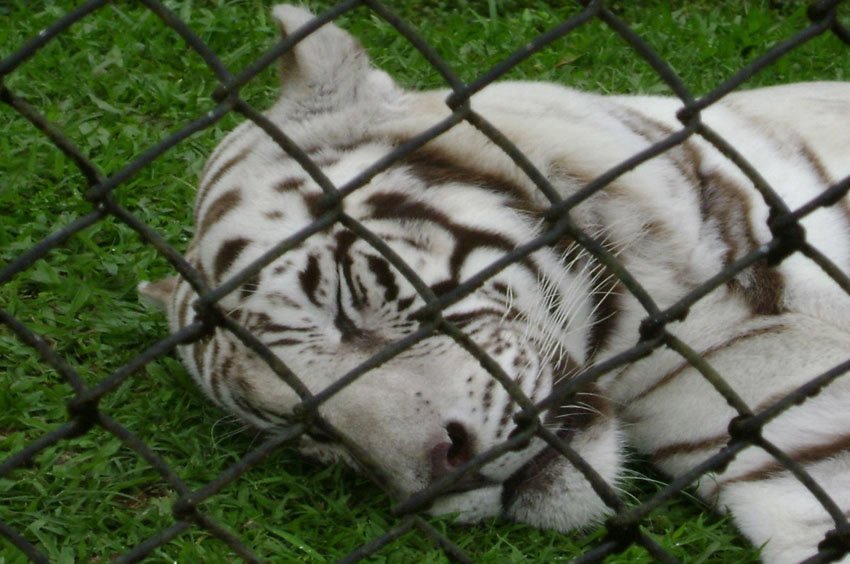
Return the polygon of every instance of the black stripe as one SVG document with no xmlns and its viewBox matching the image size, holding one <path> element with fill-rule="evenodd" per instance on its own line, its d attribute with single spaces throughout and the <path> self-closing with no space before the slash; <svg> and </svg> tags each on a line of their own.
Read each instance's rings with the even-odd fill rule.
<svg viewBox="0 0 850 564">
<path fill-rule="evenodd" d="M 342 281 L 343 277 L 337 277 L 337 290 L 336 301 L 337 309 L 334 321 L 334 325 L 340 332 L 342 342 L 350 342 L 363 336 L 363 332 L 346 313 L 342 301 Z"/>
<path fill-rule="evenodd" d="M 645 139 L 650 146 L 676 133 L 674 129 L 662 122 L 646 115 L 630 107 L 618 105 L 617 116 L 623 125 L 636 135 Z M 683 143 L 669 148 L 663 153 L 663 158 L 668 158 L 683 176 L 690 179 L 693 186 L 698 184 L 694 175 L 696 161 L 692 159 L 693 155 L 689 154 L 694 148 L 685 146 L 691 141 L 686 139 Z"/>
<path fill-rule="evenodd" d="M 473 322 L 478 320 L 486 316 L 501 318 L 507 314 L 505 310 L 492 307 L 483 307 L 474 310 L 454 313 L 444 315 L 444 319 L 456 325 L 460 328 L 464 328 Z M 522 316 L 519 312 L 515 310 L 507 317 L 512 320 Z"/>
<path fill-rule="evenodd" d="M 498 423 L 496 434 L 496 438 L 499 439 L 503 436 L 505 431 L 510 423 L 513 412 L 516 405 L 516 401 L 511 394 L 507 394 L 507 400 L 503 407 L 502 414 Z M 515 379 L 515 383 L 520 386 L 522 382 L 522 374 L 520 377 Z"/>
<path fill-rule="evenodd" d="M 461 266 L 472 252 L 479 248 L 492 248 L 508 252 L 515 247 L 516 243 L 498 233 L 459 225 L 451 221 L 444 213 L 418 201 L 410 199 L 404 194 L 383 192 L 371 195 L 365 203 L 372 207 L 372 213 L 367 217 L 371 219 L 412 220 L 425 221 L 437 225 L 448 232 L 454 237 L 456 244 L 449 261 L 449 266 L 453 284 L 457 285 Z M 540 278 L 539 270 L 528 256 L 517 262 L 530 270 L 536 278 Z"/>
<path fill-rule="evenodd" d="M 472 167 L 476 164 L 470 161 L 460 161 L 453 155 L 431 146 L 426 146 L 418 149 L 414 152 L 401 160 L 401 164 L 405 165 L 413 175 L 420 179 L 428 186 L 435 186 L 453 183 L 475 186 L 507 197 L 508 201 L 507 205 L 513 208 L 526 211 L 541 212 L 540 207 L 534 204 L 532 198 L 529 194 L 529 190 L 508 177 L 494 173 L 492 170 L 479 170 Z"/>
<path fill-rule="evenodd" d="M 831 441 L 825 444 L 813 445 L 790 451 L 786 448 L 783 449 L 792 460 L 802 465 L 812 464 L 836 457 L 836 456 L 850 452 L 850 434 L 845 434 L 832 437 Z M 773 459 L 764 464 L 741 475 L 720 481 L 719 488 L 733 483 L 761 481 L 776 477 L 788 471 L 782 463 Z"/>
<path fill-rule="evenodd" d="M 316 292 L 321 278 L 321 273 L 318 258 L 314 255 L 309 255 L 306 268 L 299 273 L 299 282 L 304 293 L 311 302 L 317 306 L 321 306 L 316 296 Z"/>
<path fill-rule="evenodd" d="M 799 149 L 801 155 L 808 163 L 810 167 L 818 177 L 824 190 L 828 188 L 833 184 L 837 182 L 828 172 L 825 165 L 819 156 L 809 145 L 804 139 L 798 139 Z M 846 195 L 837 203 L 832 207 L 839 209 L 843 216 L 846 224 L 850 224 L 850 204 Z M 850 225 L 845 226 L 850 229 Z"/>
<path fill-rule="evenodd" d="M 702 214 L 715 220 L 719 234 L 727 248 L 724 260 L 724 267 L 745 253 L 758 247 L 759 243 L 750 225 L 751 207 L 742 187 L 719 171 L 708 173 L 700 172 L 700 194 Z M 783 312 L 784 279 L 777 269 L 769 267 L 763 259 L 754 264 L 743 274 L 730 281 L 727 285 L 729 291 L 742 297 L 754 314 L 765 315 L 775 315 Z"/>
<path fill-rule="evenodd" d="M 495 281 L 492 283 L 492 287 L 495 291 L 504 296 L 507 297 L 509 293 L 509 287 L 504 283 L 499 281 Z"/>
<path fill-rule="evenodd" d="M 215 172 L 208 181 L 202 182 L 198 190 L 197 201 L 195 210 L 199 212 L 202 208 L 205 200 L 213 188 L 226 173 L 246 158 L 254 147 L 246 147 L 229 159 L 219 168 Z M 197 225 L 197 216 L 195 219 Z"/>
<path fill-rule="evenodd" d="M 244 250 L 251 242 L 249 239 L 240 237 L 227 240 L 220 247 L 215 257 L 213 265 L 213 277 L 216 282 L 221 282 L 221 276 L 233 265 Z"/>
<path fill-rule="evenodd" d="M 836 179 L 832 178 L 823 162 L 819 156 L 804 139 L 798 137 L 796 141 L 798 145 L 799 153 L 807 162 L 810 168 L 818 178 L 823 188 L 826 188 L 836 182 Z"/>
<path fill-rule="evenodd" d="M 298 339 L 286 338 L 282 338 L 264 344 L 270 348 L 277 346 L 289 346 L 303 343 L 303 341 Z"/>
<path fill-rule="evenodd" d="M 349 141 L 343 142 L 334 142 L 324 143 L 320 145 L 307 145 L 301 149 L 311 157 L 315 154 L 325 151 L 339 152 L 338 153 L 352 152 L 366 145 L 376 143 L 376 139 L 368 135 Z M 380 141 L 382 147 L 386 141 Z"/>
<path fill-rule="evenodd" d="M 237 407 L 250 414 L 262 421 L 269 424 L 274 424 L 277 422 L 277 418 L 273 418 L 263 410 L 259 409 L 248 402 L 243 396 L 238 393 L 232 393 L 232 398 Z M 228 385 L 232 392 L 238 392 L 232 388 L 233 386 Z M 238 383 L 241 380 L 237 380 Z"/>
<path fill-rule="evenodd" d="M 705 359 L 739 344 L 750 339 L 785 331 L 788 328 L 783 324 L 776 324 L 768 326 L 752 329 L 740 334 L 735 335 L 724 341 L 700 352 L 699 355 Z M 684 361 L 631 399 L 631 403 L 641 400 L 667 385 L 687 369 L 693 367 L 689 362 Z"/>
<path fill-rule="evenodd" d="M 210 362 L 210 368 L 204 372 L 209 372 L 209 393 L 218 404 L 224 406 L 225 404 L 223 395 L 221 389 L 221 380 L 226 377 L 234 361 L 234 354 L 235 350 L 232 347 L 224 357 L 224 360 L 220 367 L 216 367 L 216 362 Z M 212 340 L 214 350 L 213 359 L 218 358 L 219 349 L 220 345 L 217 338 Z"/>
<path fill-rule="evenodd" d="M 235 136 L 235 131 L 230 134 L 220 143 L 206 163 L 200 176 L 201 179 L 206 178 L 209 172 L 227 153 L 230 148 L 241 140 L 249 135 L 252 130 L 249 127 L 240 134 Z"/>
<path fill-rule="evenodd" d="M 272 333 L 295 332 L 303 332 L 316 328 L 313 326 L 299 327 L 279 324 L 271 322 L 267 323 L 264 323 L 253 328 L 252 331 L 259 335 Z"/>
<path fill-rule="evenodd" d="M 362 306 L 362 302 L 354 285 L 351 272 L 352 260 L 349 252 L 357 237 L 353 232 L 346 230 L 338 233 L 336 237 L 336 247 L 334 253 L 335 262 L 342 275 L 337 277 L 337 286 L 336 301 L 337 309 L 334 323 L 341 334 L 341 340 L 346 343 L 355 340 L 363 340 L 366 336 L 365 332 L 359 328 L 347 314 L 342 299 L 342 284 L 343 280 L 349 289 L 353 306 L 358 309 Z"/>
<path fill-rule="evenodd" d="M 482 405 L 485 410 L 489 410 L 492 406 L 493 393 L 496 383 L 495 378 L 491 377 L 487 380 L 482 398 Z M 485 421 L 489 418 L 485 415 Z"/>
<path fill-rule="evenodd" d="M 416 301 L 416 295 L 413 295 L 406 298 L 399 299 L 397 302 L 397 311 L 401 312 L 402 311 L 411 307 L 411 305 Z"/>
<path fill-rule="evenodd" d="M 387 303 L 397 299 L 399 292 L 399 288 L 395 281 L 395 276 L 391 270 L 386 260 L 384 259 L 369 255 L 367 261 L 369 268 L 375 276 L 376 281 L 385 288 L 384 299 Z"/>
<path fill-rule="evenodd" d="M 357 239 L 357 235 L 350 231 L 346 230 L 336 234 L 336 247 L 334 253 L 335 262 L 342 271 L 342 278 L 348 288 L 351 295 L 352 304 L 356 310 L 362 309 L 364 305 L 362 297 L 355 284 L 352 273 L 353 260 L 350 253 L 350 249 Z M 338 302 L 341 303 L 341 292 L 339 292 L 338 298 Z M 340 314 L 345 315 L 344 311 L 340 308 Z"/>
<path fill-rule="evenodd" d="M 653 461 L 656 463 L 662 463 L 669 458 L 685 454 L 690 454 L 707 450 L 715 451 L 726 444 L 729 439 L 729 435 L 725 432 L 716 436 L 698 440 L 677 442 L 665 445 L 656 449 L 653 454 Z"/>
<path fill-rule="evenodd" d="M 368 307 L 370 303 L 369 298 L 369 294 L 367 286 L 364 283 L 360 275 L 356 274 L 352 276 L 352 283 L 356 285 L 357 291 L 360 297 L 360 307 Z"/>
<path fill-rule="evenodd" d="M 760 245 L 751 226 L 751 206 L 747 196 L 749 190 L 717 168 L 707 172 L 702 165 L 702 155 L 694 141 L 689 139 L 664 154 L 687 181 L 696 188 L 700 203 L 700 214 L 704 223 L 712 219 L 726 250 L 724 257 L 724 267 Z M 776 315 L 783 312 L 784 279 L 778 270 L 769 267 L 765 261 L 759 261 L 743 274 L 730 281 L 726 286 L 731 292 L 741 296 L 755 315 Z M 643 137 L 650 143 L 654 143 L 674 133 L 673 129 L 631 108 L 621 108 L 622 112 L 620 116 L 622 123 L 637 135 Z M 819 170 L 814 155 L 807 152 L 804 143 L 801 150 L 804 157 L 808 157 L 815 173 L 822 176 L 825 171 Z M 757 120 L 735 108 L 741 116 L 758 125 Z M 762 131 L 765 136 L 771 138 L 770 131 Z M 774 140 L 782 149 L 784 144 Z"/>
<path fill-rule="evenodd" d="M 196 234 L 196 238 L 202 238 L 213 225 L 219 221 L 228 213 L 234 209 L 241 202 L 241 190 L 237 188 L 227 191 L 219 196 L 209 207 L 204 215 L 199 228 Z"/>
<path fill-rule="evenodd" d="M 304 178 L 298 178 L 292 177 L 290 178 L 286 178 L 276 183 L 273 187 L 274 190 L 280 193 L 286 193 L 284 192 L 294 191 L 298 189 L 305 184 Z"/>
</svg>

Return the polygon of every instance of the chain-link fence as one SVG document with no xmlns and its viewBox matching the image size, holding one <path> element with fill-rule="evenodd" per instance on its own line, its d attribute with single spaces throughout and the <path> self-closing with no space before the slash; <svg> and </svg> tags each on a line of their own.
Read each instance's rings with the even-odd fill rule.
<svg viewBox="0 0 850 564">
<path fill-rule="evenodd" d="M 14 241 L 20 250 L 0 271 L 0 283 L 8 287 L 25 273 L 49 279 L 51 255 L 75 238 L 88 239 L 93 227 L 110 221 L 126 225 L 162 256 L 199 292 L 196 321 L 127 360 L 104 378 L 89 378 L 98 367 L 79 367 L 77 360 L 67 358 L 55 339 L 45 338 L 53 318 L 21 320 L 5 304 L 0 319 L 18 344 L 30 348 L 73 389 L 64 423 L 42 427 L 33 423 L 31 439 L 9 448 L 11 454 L 0 464 L 3 492 L 23 476 L 43 451 L 105 430 L 160 476 L 162 488 L 175 492 L 176 498 L 166 498 L 172 522 L 142 540 L 127 539 L 124 553 L 109 555 L 121 561 L 140 560 L 177 537 L 199 529 L 221 540 L 246 561 L 260 561 L 244 538 L 244 524 L 226 522 L 226 513 L 210 514 L 203 505 L 246 474 L 280 448 L 315 428 L 347 446 L 379 487 L 388 484 L 377 464 L 317 414 L 318 407 L 346 385 L 421 340 L 438 333 L 449 337 L 475 357 L 523 409 L 514 417 L 519 427 L 505 442 L 476 456 L 413 497 L 394 500 L 393 520 L 378 534 L 344 558 L 348 562 L 367 557 L 416 530 L 453 560 L 470 559 L 436 524 L 421 515 L 433 499 L 465 476 L 537 436 L 577 467 L 612 511 L 605 530 L 577 560 L 594 562 L 638 544 L 658 561 L 675 560 L 643 528 L 652 513 L 704 474 L 721 469 L 738 453 L 751 445 L 766 450 L 803 482 L 833 518 L 835 527 L 824 540 L 814 561 L 829 561 L 850 552 L 850 527 L 846 516 L 800 465 L 761 436 L 761 427 L 792 406 L 812 396 L 850 369 L 849 361 L 817 377 L 756 415 L 695 351 L 667 331 L 664 325 L 682 318 L 695 302 L 761 260 L 776 264 L 793 253 L 805 254 L 850 294 L 850 280 L 801 235 L 800 220 L 817 209 L 835 204 L 850 190 L 850 177 L 842 180 L 805 205 L 791 211 L 740 154 L 699 119 L 700 112 L 791 51 L 818 36 L 830 33 L 850 45 L 850 32 L 835 14 L 841 2 L 824 0 L 808 7 L 809 25 L 764 52 L 704 96 L 695 97 L 666 62 L 602 1 L 585 2 L 571 15 L 471 81 L 463 82 L 409 23 L 378 0 L 348 0 L 328 9 L 299 31 L 282 40 L 238 73 L 233 73 L 189 24 L 158 0 L 141 0 L 137 3 L 161 20 L 188 48 L 198 54 L 219 81 L 215 108 L 185 125 L 111 174 L 104 174 L 51 116 L 40 112 L 4 82 L 0 82 L 0 100 L 40 131 L 82 174 L 89 186 L 85 196 L 91 210 L 71 217 L 39 242 Z M 343 186 L 327 186 L 315 224 L 282 241 L 263 257 L 216 288 L 207 288 L 207 283 L 158 231 L 119 203 L 113 193 L 170 150 L 234 112 L 256 122 L 299 162 L 310 163 L 310 157 L 242 98 L 241 89 L 309 33 L 356 8 L 388 23 L 436 69 L 453 92 L 447 101 L 452 115 L 397 148 L 392 154 Z M 469 106 L 469 98 L 534 54 L 591 22 L 602 23 L 643 58 L 684 105 L 678 115 L 682 128 L 589 182 L 566 200 L 516 147 Z M 464 120 L 500 146 L 551 202 L 548 227 L 539 238 L 511 251 L 446 294 L 437 295 L 378 237 L 341 210 L 340 201 L 397 161 Z M 661 309 L 604 245 L 574 225 L 568 211 L 628 171 L 694 136 L 699 134 L 740 167 L 763 196 L 771 211 L 772 241 L 751 251 L 667 309 Z M 427 305 L 417 312 L 418 329 L 345 374 L 329 388 L 315 394 L 253 335 L 219 309 L 217 302 L 277 258 L 323 228 L 339 221 L 379 252 L 415 287 Z M 488 355 L 471 338 L 441 315 L 442 310 L 472 292 L 500 269 L 568 236 L 611 270 L 647 311 L 634 347 L 586 369 L 561 384 L 543 401 L 532 403 Z M 673 349 L 699 370 L 740 414 L 730 426 L 731 439 L 717 453 L 637 505 L 624 503 L 622 496 L 565 442 L 540 422 L 539 414 L 552 406 L 564 404 L 588 383 L 661 347 Z M 205 337 L 215 326 L 225 327 L 255 352 L 302 397 L 293 423 L 286 431 L 265 439 L 220 473 L 198 486 L 177 471 L 158 451 L 102 408 L 105 397 L 132 393 L 146 365 L 171 353 L 177 345 Z M 91 14 L 113 3 L 106 0 L 93 0 L 69 12 L 0 61 L 1 81 L 73 26 L 82 26 Z M 13 547 L 3 554 L 22 554 L 34 561 L 47 561 L 46 548 L 33 541 L 30 532 L 0 521 L 0 533 Z M 11 137 L 0 146 L 10 152 L 17 141 Z M 121 535 L 107 524 L 102 534 Z M 24 374 L 19 377 L 37 381 L 41 375 Z M 13 396 L 2 409 L 15 410 Z M 39 508 L 30 506 L 36 521 Z"/>
</svg>

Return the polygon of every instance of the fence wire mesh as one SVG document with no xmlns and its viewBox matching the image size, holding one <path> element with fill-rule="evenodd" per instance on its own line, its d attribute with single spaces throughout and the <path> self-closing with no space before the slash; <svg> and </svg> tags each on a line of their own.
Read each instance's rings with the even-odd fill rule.
<svg viewBox="0 0 850 564">
<path fill-rule="evenodd" d="M 62 218 L 64 224 L 37 242 L 15 241 L 17 255 L 0 269 L 0 284 L 9 287 L 21 273 L 39 271 L 53 252 L 106 221 L 125 224 L 170 263 L 202 295 L 195 305 L 197 319 L 179 332 L 160 340 L 95 382 L 89 377 L 98 367 L 81 367 L 61 351 L 61 344 L 47 337 L 52 319 L 20 319 L 8 308 L 0 309 L 0 321 L 19 344 L 36 351 L 42 363 L 60 375 L 74 392 L 67 400 L 67 421 L 55 426 L 35 426 L 36 438 L 9 449 L 12 454 L 0 463 L 0 476 L 5 484 L 16 482 L 46 448 L 71 442 L 99 430 L 112 435 L 158 473 L 163 485 L 177 494 L 169 504 L 173 522 L 144 539 L 127 540 L 127 551 L 110 556 L 121 562 L 139 561 L 177 537 L 199 529 L 227 544 L 234 553 L 249 562 L 260 561 L 235 526 L 204 510 L 204 504 L 279 449 L 316 429 L 345 445 L 379 487 L 389 486 L 378 465 L 317 413 L 319 406 L 360 376 L 420 341 L 441 332 L 472 354 L 523 409 L 514 417 L 520 428 L 501 444 L 478 455 L 415 495 L 401 499 L 391 490 L 393 524 L 342 559 L 350 563 L 370 556 L 415 530 L 455 561 L 471 559 L 422 513 L 436 497 L 471 472 L 538 436 L 579 469 L 613 513 L 606 523 L 607 529 L 577 561 L 598 561 L 638 544 L 659 561 L 675 561 L 644 528 L 645 521 L 654 511 L 706 473 L 721 469 L 740 451 L 752 445 L 765 450 L 803 482 L 829 513 L 835 525 L 812 560 L 826 562 L 850 553 L 850 526 L 846 515 L 801 466 L 761 436 L 762 426 L 789 408 L 811 397 L 850 369 L 850 360 L 824 373 L 756 415 L 696 351 L 667 331 L 666 325 L 681 318 L 701 298 L 760 260 L 775 264 L 793 253 L 805 254 L 850 294 L 850 280 L 801 235 L 800 220 L 819 208 L 836 204 L 850 189 L 850 178 L 845 178 L 802 207 L 792 211 L 729 143 L 699 120 L 700 112 L 788 53 L 819 35 L 831 34 L 850 46 L 850 31 L 837 16 L 840 0 L 814 2 L 808 9 L 809 25 L 762 53 L 707 94 L 695 97 L 679 76 L 647 43 L 602 0 L 585 1 L 569 18 L 555 25 L 473 80 L 463 81 L 413 27 L 420 22 L 407 22 L 379 0 L 351 0 L 337 4 L 236 73 L 230 70 L 190 24 L 159 0 L 136 1 L 154 15 L 203 60 L 220 84 L 213 96 L 216 105 L 108 174 L 51 118 L 11 89 L 5 79 L 50 43 L 61 41 L 63 34 L 113 2 L 93 0 L 69 12 L 0 61 L 0 98 L 7 108 L 29 122 L 77 168 L 89 186 L 84 196 L 91 211 Z M 408 141 L 343 186 L 333 186 L 306 153 L 242 97 L 242 90 L 284 53 L 323 24 L 356 9 L 357 17 L 377 17 L 389 24 L 433 66 L 452 91 L 447 100 L 452 115 Z M 682 102 L 681 129 L 602 174 L 569 197 L 564 199 L 511 141 L 469 106 L 469 98 L 539 51 L 590 22 L 602 22 L 641 57 Z M 437 296 L 401 258 L 363 224 L 343 212 L 339 203 L 382 171 L 464 120 L 498 144 L 549 200 L 549 226 L 540 237 L 508 253 L 449 292 Z M 324 194 L 315 223 L 280 242 L 257 261 L 213 289 L 164 236 L 119 202 L 114 193 L 164 154 L 234 112 L 261 127 L 323 187 Z M 748 253 L 670 307 L 661 308 L 600 241 L 578 228 L 567 212 L 632 168 L 661 154 L 693 135 L 700 135 L 741 168 L 770 207 L 772 240 Z M 337 221 L 373 246 L 416 288 L 426 305 L 416 313 L 419 329 L 370 358 L 319 393 L 310 394 L 301 379 L 244 327 L 222 312 L 217 302 L 292 248 Z M 571 237 L 608 268 L 645 308 L 646 316 L 635 346 L 564 381 L 544 401 L 532 402 L 490 356 L 441 313 L 505 267 L 565 237 Z M 668 347 L 694 365 L 739 414 L 730 425 L 731 439 L 717 453 L 637 505 L 624 503 L 622 496 L 564 441 L 541 424 L 540 413 L 561 404 L 605 373 L 636 360 L 661 347 Z M 290 428 L 265 439 L 219 474 L 196 488 L 138 435 L 106 413 L 101 404 L 106 397 L 133 388 L 147 364 L 172 352 L 177 345 L 203 338 L 216 326 L 226 328 L 257 354 L 302 397 Z M 0 535 L 31 561 L 48 562 L 47 552 L 27 532 L 0 520 Z M 17 141 L 13 137 L 2 144 L 3 151 L 11 151 Z M 43 375 L 23 375 L 38 382 Z"/>
</svg>

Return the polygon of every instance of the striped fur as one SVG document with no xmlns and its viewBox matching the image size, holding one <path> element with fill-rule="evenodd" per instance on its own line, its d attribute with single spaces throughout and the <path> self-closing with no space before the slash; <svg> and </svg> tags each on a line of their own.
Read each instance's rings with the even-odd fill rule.
<svg viewBox="0 0 850 564">
<path fill-rule="evenodd" d="M 462 123 L 397 163 L 345 198 L 341 208 L 383 240 L 439 295 L 450 291 L 507 252 L 534 239 L 544 227 L 547 201 L 512 161 L 471 125 Z M 767 205 L 745 176 L 707 142 L 695 137 L 623 175 L 571 212 L 576 223 L 612 251 L 663 308 L 670 305 L 727 265 L 770 240 Z M 338 223 L 312 236 L 220 301 L 224 311 L 255 334 L 315 392 L 420 326 L 409 315 L 424 303 L 410 283 L 379 252 Z M 564 240 L 509 266 L 443 313 L 485 350 L 533 401 L 546 397 L 556 383 L 635 344 L 645 312 L 617 279 L 572 241 Z M 425 339 L 342 390 L 322 407 L 322 415 L 374 458 L 401 492 L 412 493 L 510 435 L 519 406 L 471 355 L 446 336 Z M 703 355 L 757 414 L 809 379 L 846 360 L 850 346 L 850 299 L 815 264 L 795 254 L 774 268 L 759 262 L 694 305 L 686 318 L 667 329 Z M 445 91 L 407 92 L 374 68 L 353 37 L 328 24 L 302 42 L 282 61 L 282 97 L 266 114 L 338 187 L 447 114 Z M 572 403 L 545 414 L 545 421 L 613 485 L 621 478 L 625 442 L 652 457 L 660 469 L 675 477 L 726 445 L 733 410 L 694 368 L 672 351 L 663 349 L 617 372 L 607 374 Z M 473 98 L 472 107 L 515 143 L 563 196 L 677 129 L 677 100 L 649 97 L 604 97 L 540 83 L 503 83 L 489 86 Z M 225 281 L 283 239 L 308 226 L 320 213 L 323 193 L 317 182 L 258 127 L 247 122 L 230 134 L 213 153 L 200 181 L 195 212 L 196 235 L 186 256 L 212 287 Z M 731 94 L 703 114 L 703 121 L 734 145 L 794 209 L 850 173 L 850 84 L 812 83 Z M 504 455 L 436 501 L 432 512 L 458 512 L 465 521 L 500 514 L 538 526 L 568 530 L 600 520 L 607 510 L 579 472 L 536 439 L 526 449 Z M 708 502 L 727 512 L 770 562 L 796 561 L 811 554 L 833 524 L 811 494 L 764 450 L 748 447 L 722 472 L 703 476 L 696 489 Z M 285 426 L 298 396 L 228 331 L 221 330 L 179 350 L 192 375 L 214 401 L 262 429 Z M 841 377 L 816 397 L 794 407 L 766 426 L 763 435 L 804 466 L 846 513 L 850 508 L 850 377 Z M 845 272 L 850 272 L 850 204 L 846 199 L 805 218 L 806 239 Z M 173 331 L 192 322 L 194 291 L 183 280 L 148 285 L 147 292 L 165 300 Z M 273 13 L 286 34 L 313 17 L 301 9 L 281 5 Z M 322 459 L 348 458 L 335 444 L 305 439 L 303 452 Z"/>
</svg>

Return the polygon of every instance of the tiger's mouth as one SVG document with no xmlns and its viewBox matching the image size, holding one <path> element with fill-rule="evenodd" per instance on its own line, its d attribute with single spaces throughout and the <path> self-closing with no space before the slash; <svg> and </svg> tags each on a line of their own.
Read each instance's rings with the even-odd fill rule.
<svg viewBox="0 0 850 564">
<path fill-rule="evenodd" d="M 534 492 L 545 492 L 550 489 L 558 471 L 557 464 L 566 460 L 553 446 L 547 445 L 504 480 L 498 480 L 488 477 L 477 471 L 465 473 L 451 484 L 440 489 L 440 495 L 463 494 L 486 488 L 501 487 L 501 506 L 503 511 L 507 511 L 517 499 L 519 495 Z M 568 444 L 576 429 L 572 427 L 565 425 L 556 431 L 556 436 Z"/>
<path fill-rule="evenodd" d="M 440 489 L 440 495 L 446 495 L 466 493 L 481 489 L 502 485 L 499 481 L 487 477 L 477 471 L 464 473 L 460 478 L 449 485 Z"/>
<path fill-rule="evenodd" d="M 507 512 L 517 499 L 521 493 L 536 492 L 547 492 L 551 487 L 555 476 L 557 463 L 564 458 L 551 445 L 547 445 L 540 452 L 529 460 L 502 483 L 501 504 L 503 511 Z M 574 432 L 570 429 L 563 428 L 555 434 L 567 443 Z"/>
<path fill-rule="evenodd" d="M 476 495 L 490 489 L 495 497 L 490 515 L 508 515 L 516 502 L 521 498 L 538 495 L 546 495 L 551 492 L 566 460 L 555 448 L 546 445 L 506 479 L 501 480 L 488 477 L 478 471 L 467 472 L 461 475 L 449 485 L 440 488 L 436 498 L 444 500 L 459 496 L 454 499 L 474 499 Z M 556 434 L 563 440 L 568 442 L 574 430 L 562 427 Z"/>
<path fill-rule="evenodd" d="M 520 495 L 535 492 L 544 493 L 550 490 L 559 473 L 559 464 L 570 464 L 565 457 L 552 446 L 548 444 L 502 483 L 501 503 L 503 511 L 507 511 L 517 500 Z M 557 424 L 555 434 L 560 440 L 569 445 L 576 433 L 593 426 L 600 418 L 606 418 L 612 415 L 609 403 L 596 387 L 592 385 L 575 394 L 575 401 L 563 404 L 556 409 L 550 410 L 544 419 L 544 424 L 550 425 Z"/>
</svg>

